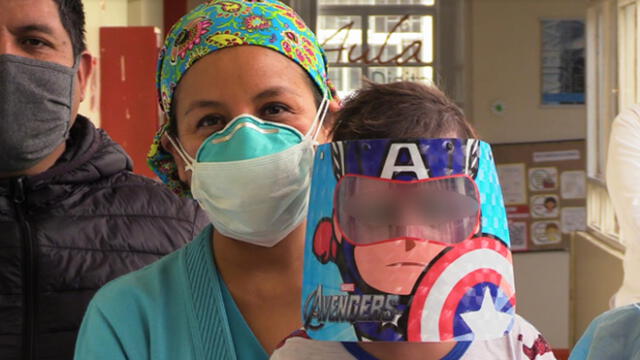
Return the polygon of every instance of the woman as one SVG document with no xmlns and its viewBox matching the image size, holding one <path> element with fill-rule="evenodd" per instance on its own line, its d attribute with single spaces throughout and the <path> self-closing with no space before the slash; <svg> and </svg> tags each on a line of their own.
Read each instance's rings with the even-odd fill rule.
<svg viewBox="0 0 640 360">
<path fill-rule="evenodd" d="M 176 192 L 194 195 L 213 223 L 188 246 L 148 267 L 108 284 L 94 298 L 85 317 L 76 349 L 76 359 L 264 359 L 274 350 L 280 340 L 301 325 L 300 308 L 304 223 L 314 142 L 323 140 L 322 122 L 327 109 L 338 110 L 327 83 L 326 59 L 313 34 L 291 9 L 274 0 L 212 1 L 202 4 L 180 20 L 169 33 L 159 61 L 158 85 L 162 106 L 170 121 L 158 135 L 150 156 L 150 164 Z"/>
</svg>

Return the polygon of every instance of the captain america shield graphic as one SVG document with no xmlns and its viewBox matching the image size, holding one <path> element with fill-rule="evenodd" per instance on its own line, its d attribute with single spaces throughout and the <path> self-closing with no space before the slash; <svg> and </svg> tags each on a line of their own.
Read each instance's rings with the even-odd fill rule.
<svg viewBox="0 0 640 360">
<path fill-rule="evenodd" d="M 408 340 L 418 342 L 467 341 L 493 339 L 507 334 L 513 325 L 515 312 L 515 289 L 511 254 L 508 247 L 501 241 L 490 236 L 480 236 L 453 247 L 431 265 L 416 287 L 410 308 L 407 332 Z"/>
</svg>

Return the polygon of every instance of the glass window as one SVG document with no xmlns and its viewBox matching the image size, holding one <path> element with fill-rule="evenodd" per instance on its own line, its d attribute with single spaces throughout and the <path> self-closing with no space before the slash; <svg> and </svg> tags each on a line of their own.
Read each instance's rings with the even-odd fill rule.
<svg viewBox="0 0 640 360">
<path fill-rule="evenodd" d="M 637 7 L 636 3 L 630 3 L 620 8 L 619 25 L 620 65 L 619 77 L 620 85 L 620 97 L 619 99 L 620 109 L 624 109 L 637 102 L 637 62 L 636 58 L 637 54 Z"/>
<path fill-rule="evenodd" d="M 389 67 L 369 67 L 369 79 L 374 82 L 381 83 L 386 83 L 398 81 L 414 81 L 427 83 L 429 84 L 433 82 L 434 71 L 432 66 L 419 66 L 421 67 L 413 66 L 393 66 Z"/>
<path fill-rule="evenodd" d="M 350 63 L 362 56 L 362 20 L 360 16 L 318 16 L 318 37 L 326 52 L 328 60 L 330 64 Z"/>
<path fill-rule="evenodd" d="M 435 0 L 319 0 L 319 6 L 328 5 L 396 5 L 400 4 L 405 5 L 416 5 L 435 6 Z"/>
<path fill-rule="evenodd" d="M 375 82 L 390 82 L 402 80 L 432 82 L 434 74 L 434 37 L 435 9 L 431 7 L 436 1 L 412 0 L 380 0 L 358 1 L 339 1 L 340 5 L 350 5 L 348 15 L 338 7 L 328 8 L 320 7 L 320 15 L 318 19 L 318 37 L 327 54 L 330 68 L 329 76 L 336 86 L 340 95 L 344 96 L 361 87 L 363 77 Z M 411 8 L 411 14 L 408 9 L 379 6 L 373 10 L 374 16 L 366 9 L 373 9 L 366 5 L 393 5 L 395 4 L 418 5 Z M 339 3 L 328 0 L 323 0 L 320 5 L 334 5 Z"/>
<path fill-rule="evenodd" d="M 588 182 L 587 207 L 587 221 L 590 229 L 608 239 L 615 241 L 619 240 L 619 229 L 605 183 L 608 140 L 611 123 L 618 111 L 618 106 L 634 102 L 633 95 L 637 96 L 637 55 L 637 0 L 626 0 L 617 2 L 594 2 L 589 4 L 587 11 L 587 40 L 589 45 L 587 49 L 587 111 L 588 133 L 587 139 L 588 163 L 588 174 L 593 179 Z M 622 97 L 618 98 L 617 86 L 620 87 Z"/>
<path fill-rule="evenodd" d="M 373 33 L 379 34 L 380 33 L 386 34 L 392 31 L 396 33 L 420 33 L 422 30 L 421 25 L 422 21 L 421 17 L 412 17 L 403 20 L 401 16 L 375 16 L 370 19 L 375 25 L 373 28 Z"/>
<path fill-rule="evenodd" d="M 369 19 L 369 24 L 376 24 L 376 26 L 368 30 L 368 43 L 372 50 L 372 55 L 379 60 L 378 63 L 385 64 L 391 62 L 396 62 L 400 65 L 407 63 L 429 64 L 433 62 L 433 16 L 371 16 Z M 390 51 L 392 55 L 385 56 L 384 51 Z M 384 53 L 379 53 L 381 48 Z"/>
<path fill-rule="evenodd" d="M 358 30 L 360 27 L 360 17 L 342 16 L 324 16 L 319 18 L 319 27 L 324 30 L 337 30 L 352 23 L 352 21 Z"/>
<path fill-rule="evenodd" d="M 334 66 L 329 69 L 329 76 L 336 88 L 339 97 L 343 99 L 349 96 L 352 91 L 361 87 L 362 79 L 362 69 L 358 67 L 344 67 Z"/>
</svg>

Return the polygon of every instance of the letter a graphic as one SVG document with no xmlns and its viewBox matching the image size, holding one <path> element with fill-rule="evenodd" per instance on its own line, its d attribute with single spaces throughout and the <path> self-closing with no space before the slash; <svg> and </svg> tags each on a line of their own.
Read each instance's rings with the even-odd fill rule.
<svg viewBox="0 0 640 360">
<path fill-rule="evenodd" d="M 417 145 L 413 143 L 409 143 L 401 144 L 397 143 L 391 145 L 381 174 L 381 178 L 392 179 L 395 174 L 405 172 L 413 172 L 418 179 L 422 179 L 429 178 L 428 170 L 427 170 Z M 410 156 L 412 165 L 398 165 L 399 156 L 402 149 L 406 149 Z"/>
</svg>

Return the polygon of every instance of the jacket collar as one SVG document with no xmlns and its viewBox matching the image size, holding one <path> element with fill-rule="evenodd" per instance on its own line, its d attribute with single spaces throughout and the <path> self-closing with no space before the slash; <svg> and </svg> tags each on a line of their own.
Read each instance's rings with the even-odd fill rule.
<svg viewBox="0 0 640 360">
<path fill-rule="evenodd" d="M 132 161 L 121 146 L 113 141 L 104 130 L 98 129 L 84 116 L 78 115 L 69 135 L 66 150 L 53 167 L 42 173 L 32 176 L 24 177 L 26 188 L 31 191 L 54 185 L 63 185 L 84 184 L 94 182 L 103 178 L 107 178 L 120 172 L 132 170 Z M 9 191 L 11 182 L 16 178 L 0 179 L 0 195 Z"/>
</svg>

